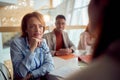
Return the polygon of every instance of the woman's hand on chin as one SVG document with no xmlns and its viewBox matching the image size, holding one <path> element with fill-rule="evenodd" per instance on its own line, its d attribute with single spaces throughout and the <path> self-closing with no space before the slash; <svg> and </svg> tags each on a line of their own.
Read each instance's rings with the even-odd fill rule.
<svg viewBox="0 0 120 80">
<path fill-rule="evenodd" d="M 30 44 L 30 48 L 31 52 L 34 52 L 35 48 L 39 47 L 42 41 L 42 39 L 37 39 L 39 38 L 32 37 L 29 43 Z"/>
</svg>

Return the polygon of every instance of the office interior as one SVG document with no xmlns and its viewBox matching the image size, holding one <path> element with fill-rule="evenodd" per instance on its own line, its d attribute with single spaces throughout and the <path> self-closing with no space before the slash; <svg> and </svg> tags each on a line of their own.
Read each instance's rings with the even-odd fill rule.
<svg viewBox="0 0 120 80">
<path fill-rule="evenodd" d="M 3 62 L 5 60 L 10 58 L 10 52 L 9 43 L 11 39 L 15 37 L 20 35 L 20 31 L 17 29 L 19 29 L 21 24 L 21 20 L 24 15 L 29 12 L 36 11 L 37 11 L 43 14 L 45 19 L 46 25 L 49 28 L 44 32 L 46 33 L 52 31 L 55 25 L 55 19 L 56 15 L 61 14 L 65 15 L 66 18 L 67 28 L 65 29 L 68 33 L 71 40 L 75 45 L 77 48 L 78 44 L 80 35 L 80 33 L 84 31 L 85 28 L 88 23 L 88 14 L 87 10 L 88 6 L 90 0 L 0 0 L 0 61 Z"/>
</svg>

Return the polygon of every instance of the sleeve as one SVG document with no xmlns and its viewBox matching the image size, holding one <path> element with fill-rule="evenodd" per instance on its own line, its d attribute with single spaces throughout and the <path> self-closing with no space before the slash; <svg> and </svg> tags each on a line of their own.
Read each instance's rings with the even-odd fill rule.
<svg viewBox="0 0 120 80">
<path fill-rule="evenodd" d="M 68 34 L 66 32 L 66 35 L 68 39 L 68 44 L 70 49 L 72 49 L 72 53 L 75 52 L 76 48 L 72 41 L 70 40 Z"/>
<path fill-rule="evenodd" d="M 40 76 L 44 76 L 45 74 L 50 72 L 50 71 L 54 70 L 54 64 L 53 59 L 50 52 L 48 47 L 46 43 L 46 40 L 44 38 L 44 43 L 43 48 L 44 46 L 45 52 L 43 53 L 44 55 L 43 59 L 44 57 L 43 61 L 44 59 L 42 66 L 41 66 L 37 69 L 36 70 L 32 71 L 32 73 L 35 78 Z"/>
<path fill-rule="evenodd" d="M 30 66 L 31 66 L 35 56 L 35 54 L 30 52 L 30 51 L 29 49 L 27 53 L 24 53 L 25 49 L 20 47 L 23 47 L 19 45 L 22 45 L 16 42 L 18 41 L 13 40 L 10 45 L 10 52 L 12 61 L 15 74 L 16 74 L 20 77 L 25 77 L 30 70 Z M 27 55 L 24 55 L 25 54 Z"/>
<path fill-rule="evenodd" d="M 48 34 L 44 34 L 43 37 L 45 39 L 48 46 L 53 57 L 55 54 L 56 50 L 54 50 L 54 46 L 51 45 L 51 42 L 53 44 L 51 40 L 50 41 L 51 38 L 50 33 Z"/>
</svg>

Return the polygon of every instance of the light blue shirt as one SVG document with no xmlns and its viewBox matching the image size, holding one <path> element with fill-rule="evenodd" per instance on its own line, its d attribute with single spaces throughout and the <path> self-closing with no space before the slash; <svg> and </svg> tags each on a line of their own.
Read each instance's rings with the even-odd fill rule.
<svg viewBox="0 0 120 80">
<path fill-rule="evenodd" d="M 40 47 L 36 48 L 34 52 L 32 53 L 31 53 L 27 39 L 28 38 L 18 37 L 20 38 L 16 38 L 11 41 L 10 48 L 10 52 L 13 65 L 14 72 L 14 76 L 19 75 L 21 77 L 25 77 L 29 71 L 30 72 L 31 72 L 35 78 L 42 76 L 43 76 L 48 72 L 52 71 L 54 69 L 53 60 L 53 59 L 50 52 L 48 47 L 46 43 L 46 41 L 44 38 L 43 40 Z"/>
</svg>

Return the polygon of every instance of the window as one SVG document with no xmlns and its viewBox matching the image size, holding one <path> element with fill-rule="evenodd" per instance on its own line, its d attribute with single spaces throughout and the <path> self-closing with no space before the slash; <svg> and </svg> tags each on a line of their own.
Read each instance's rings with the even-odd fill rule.
<svg viewBox="0 0 120 80">
<path fill-rule="evenodd" d="M 75 2 L 74 3 L 73 10 L 70 10 L 72 11 L 68 13 L 71 14 L 71 20 L 69 24 L 72 25 L 87 25 L 88 23 L 88 5 L 90 0 L 74 0 Z"/>
</svg>

